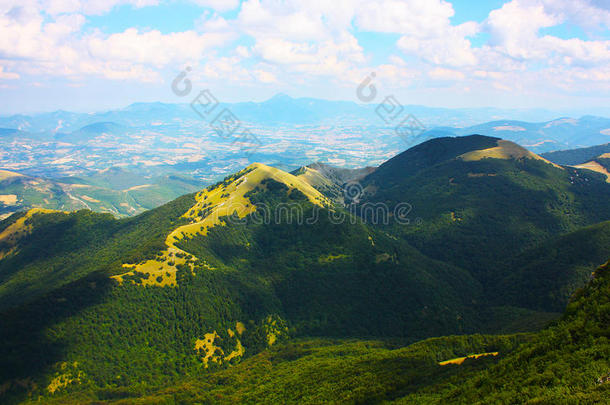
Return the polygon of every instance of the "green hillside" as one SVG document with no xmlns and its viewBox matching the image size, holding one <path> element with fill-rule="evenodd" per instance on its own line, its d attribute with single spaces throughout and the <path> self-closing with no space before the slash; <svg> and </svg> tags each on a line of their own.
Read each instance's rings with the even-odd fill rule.
<svg viewBox="0 0 610 405">
<path fill-rule="evenodd" d="M 189 195 L 133 218 L 117 220 L 108 215 L 79 211 L 74 213 L 32 212 L 11 217 L 3 224 L 0 296 L 2 345 L 0 349 L 1 379 L 16 391 L 48 396 L 64 364 L 72 365 L 66 378 L 78 387 L 140 387 L 146 390 L 179 376 L 195 375 L 254 354 L 289 335 L 358 336 L 397 336 L 413 340 L 431 336 L 476 331 L 480 323 L 474 303 L 481 294 L 480 285 L 462 269 L 427 258 L 408 245 L 378 232 L 354 218 L 336 223 L 321 194 L 294 176 L 263 165 L 254 165 L 195 195 Z M 295 221 L 292 213 L 277 210 L 279 217 L 268 223 L 255 220 L 264 208 L 282 207 L 289 203 L 306 218 L 318 215 L 318 220 L 309 224 Z M 20 390 L 17 381 L 27 379 L 39 388 Z M 244 325 L 243 334 L 236 335 L 237 323 Z M 71 390 L 72 383 L 65 383 L 61 390 Z M 212 345 L 204 344 L 211 335 Z M 246 209 L 242 213 L 231 207 Z"/>
<path fill-rule="evenodd" d="M 568 314 L 545 332 L 513 335 L 517 332 L 538 331 L 561 312 L 570 293 L 584 284 L 595 267 L 608 259 L 609 211 L 610 185 L 594 173 L 556 166 L 512 143 L 486 136 L 433 140 L 406 151 L 360 180 L 367 195 L 347 207 L 323 192 L 324 181 L 338 187 L 340 180 L 306 170 L 289 173 L 257 162 L 196 194 L 189 194 L 137 216 L 121 219 L 87 210 L 68 213 L 38 208 L 13 215 L 0 224 L 0 403 L 28 401 L 153 403 L 282 402 L 373 402 L 396 400 L 421 402 L 476 402 L 478 397 L 457 392 L 463 380 L 484 398 L 494 393 L 484 385 L 502 375 L 501 364 L 512 364 L 532 346 L 536 356 L 560 348 L 576 361 L 589 355 L 590 351 L 577 352 L 585 340 L 558 347 L 567 330 L 585 319 L 602 326 L 607 313 L 593 280 L 580 296 L 601 302 L 598 313 L 591 313 L 592 304 L 570 304 Z M 413 205 L 411 223 L 371 221 L 366 203 L 385 203 L 391 208 L 405 202 Z M 597 350 L 607 350 L 601 327 L 593 326 L 588 342 Z M 606 355 L 591 365 L 571 365 L 588 376 L 598 373 Z M 535 388 L 546 382 L 562 387 L 561 379 L 523 381 Z M 124 188 L 127 179 L 117 172 L 112 183 Z M 575 378 L 568 381 L 580 390 L 589 386 Z M 532 388 L 531 395 L 552 395 Z M 480 335 L 476 333 L 503 333 L 507 335 Z"/>
<path fill-rule="evenodd" d="M 436 259 L 449 262 L 468 270 L 485 285 L 493 280 L 493 275 L 500 264 L 526 250 L 555 236 L 610 219 L 610 185 L 597 173 L 554 165 L 515 144 L 493 138 L 474 135 L 461 138 L 440 138 L 423 143 L 391 159 L 363 180 L 366 194 L 361 205 L 382 203 L 393 209 L 398 203 L 407 202 L 412 208 L 408 215 L 413 221 L 408 225 L 390 225 L 388 231 L 402 237 L 425 254 Z"/>
<path fill-rule="evenodd" d="M 310 339 L 291 341 L 266 350 L 236 366 L 198 379 L 189 379 L 153 392 L 143 392 L 136 389 L 118 391 L 102 390 L 96 392 L 84 391 L 61 397 L 48 403 L 77 404 L 170 404 L 193 403 L 358 403 L 436 404 L 543 403 L 606 403 L 609 397 L 610 335 L 610 267 L 608 263 L 596 271 L 595 276 L 586 287 L 575 293 L 564 315 L 558 322 L 538 333 L 526 335 L 483 335 L 453 336 L 429 339 L 404 347 L 396 341 Z"/>
<path fill-rule="evenodd" d="M 497 291 L 493 294 L 499 302 L 534 309 L 558 312 L 564 308 L 573 292 L 584 285 L 591 277 L 592 270 L 610 256 L 610 221 L 579 229 L 571 233 L 559 236 L 528 250 L 505 263 L 503 271 L 498 272 L 499 282 Z"/>
</svg>

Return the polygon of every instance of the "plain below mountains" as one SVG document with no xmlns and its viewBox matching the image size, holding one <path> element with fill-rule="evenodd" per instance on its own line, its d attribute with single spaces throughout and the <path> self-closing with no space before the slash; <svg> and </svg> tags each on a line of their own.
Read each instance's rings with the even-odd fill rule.
<svg viewBox="0 0 610 405">
<path fill-rule="evenodd" d="M 132 173 L 123 169 L 114 167 L 83 177 L 71 177 L 52 179 L 30 176 L 11 171 L 0 170 L 0 218 L 4 218 L 15 212 L 35 208 L 41 208 L 66 211 L 72 211 L 80 209 L 87 209 L 98 212 L 107 212 L 119 217 L 135 215 L 165 203 L 179 196 L 201 188 L 202 183 L 190 177 L 181 175 L 169 175 L 150 178 Z"/>
</svg>

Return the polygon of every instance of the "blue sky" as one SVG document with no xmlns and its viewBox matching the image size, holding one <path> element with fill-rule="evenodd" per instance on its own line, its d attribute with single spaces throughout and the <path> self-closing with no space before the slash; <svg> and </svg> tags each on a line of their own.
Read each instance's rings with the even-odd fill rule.
<svg viewBox="0 0 610 405">
<path fill-rule="evenodd" d="M 561 109 L 607 107 L 610 103 L 610 0 L 489 0 L 484 2 L 468 0 L 308 0 L 5 0 L 0 3 L 0 114 L 57 110 L 93 111 L 121 107 L 137 101 L 187 102 L 170 91 L 173 78 L 187 66 L 192 67 L 188 77 L 196 88 L 209 88 L 224 101 L 261 101 L 280 91 L 290 95 L 357 101 L 355 89 L 366 76 L 375 71 L 375 83 L 381 94 L 393 94 L 404 103 L 451 107 L 486 106 Z"/>
</svg>

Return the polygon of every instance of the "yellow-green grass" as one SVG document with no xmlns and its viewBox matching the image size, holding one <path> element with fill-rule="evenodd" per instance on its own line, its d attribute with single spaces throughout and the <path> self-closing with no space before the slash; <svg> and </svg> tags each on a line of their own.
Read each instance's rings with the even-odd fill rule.
<svg viewBox="0 0 610 405">
<path fill-rule="evenodd" d="M 330 204 L 329 200 L 309 184 L 303 180 L 287 172 L 259 163 L 254 163 L 246 168 L 243 175 L 239 176 L 226 186 L 216 188 L 212 190 L 205 189 L 196 195 L 196 204 L 184 214 L 184 217 L 189 218 L 193 223 L 178 228 L 171 233 L 167 239 L 168 246 L 173 246 L 174 242 L 182 238 L 182 234 L 187 235 L 199 234 L 206 235 L 209 228 L 221 224 L 220 217 L 236 214 L 240 219 L 254 212 L 256 208 L 245 195 L 245 194 L 259 186 L 264 179 L 272 179 L 285 185 L 291 189 L 296 189 L 303 193 L 311 203 L 320 206 L 326 206 Z M 200 216 L 199 212 L 207 210 L 205 216 Z"/>
<path fill-rule="evenodd" d="M 59 390 L 68 386 L 72 384 L 81 384 L 83 379 L 86 375 L 81 371 L 77 370 L 78 362 L 71 363 L 62 362 L 60 366 L 60 370 L 51 381 L 46 390 L 52 394 Z"/>
<path fill-rule="evenodd" d="M 142 189 L 151 187 L 154 185 L 150 184 L 142 184 L 144 185 L 139 185 L 128 188 L 124 190 L 122 190 L 127 192 L 129 191 L 133 191 Z"/>
<path fill-rule="evenodd" d="M 323 175 L 321 174 L 319 170 L 313 169 L 308 167 L 304 167 L 302 171 L 296 177 L 302 180 L 308 184 L 313 187 L 325 187 L 323 186 L 329 187 L 333 185 L 331 181 Z"/>
<path fill-rule="evenodd" d="M 235 349 L 226 356 L 221 347 L 218 346 L 214 343 L 222 338 L 214 330 L 213 332 L 204 334 L 204 339 L 196 339 L 194 349 L 200 355 L 206 369 L 211 361 L 218 364 L 231 361 L 233 359 L 242 357 L 245 353 L 245 349 L 240 340 L 236 337 L 236 342 Z M 240 337 L 245 329 L 242 322 L 237 322 L 235 327 Z M 235 333 L 230 329 L 226 329 L 230 337 L 235 337 Z"/>
<path fill-rule="evenodd" d="M 375 256 L 375 263 L 380 263 L 385 262 L 393 258 L 392 257 L 390 254 L 386 253 L 382 253 Z"/>
<path fill-rule="evenodd" d="M 189 259 L 186 257 L 178 257 L 177 254 L 184 254 L 183 250 L 169 247 L 163 251 L 158 259 L 148 260 L 141 263 L 133 264 L 123 264 L 123 267 L 131 271 L 110 277 L 122 284 L 124 281 L 125 276 L 132 276 L 137 272 L 145 274 L 145 278 L 142 278 L 138 284 L 145 286 L 158 286 L 163 287 L 168 286 L 173 287 L 177 286 L 176 276 L 177 266 L 187 264 L 191 267 L 191 271 L 193 271 L 193 258 Z"/>
<path fill-rule="evenodd" d="M 457 157 L 468 162 L 481 160 L 487 158 L 502 159 L 506 160 L 511 159 L 527 158 L 532 159 L 541 160 L 558 168 L 562 168 L 561 167 L 536 154 L 531 152 L 524 148 L 512 142 L 504 140 L 499 140 L 496 147 L 468 152 Z"/>
<path fill-rule="evenodd" d="M 222 349 L 214 344 L 215 340 L 220 338 L 218 334 L 214 330 L 214 332 L 205 334 L 203 339 L 196 339 L 195 344 L 194 350 L 202 355 L 202 360 L 206 368 L 208 367 L 208 362 L 210 361 L 221 364 L 224 353 Z"/>
<path fill-rule="evenodd" d="M 488 353 L 484 353 L 469 355 L 464 357 L 460 357 L 440 362 L 439 361 L 439 365 L 443 366 L 451 364 L 457 365 L 461 365 L 466 359 L 477 359 L 481 357 L 490 356 L 496 356 L 500 353 L 496 352 L 486 352 Z"/>
<path fill-rule="evenodd" d="M 84 200 L 88 202 L 95 203 L 99 203 L 102 202 L 98 200 L 93 198 L 86 195 L 81 195 L 80 197 Z"/>
<path fill-rule="evenodd" d="M 334 255 L 330 254 L 328 255 L 319 257 L 318 260 L 319 263 L 329 263 L 338 260 L 346 258 L 350 256 L 344 254 L 340 254 Z"/>
</svg>

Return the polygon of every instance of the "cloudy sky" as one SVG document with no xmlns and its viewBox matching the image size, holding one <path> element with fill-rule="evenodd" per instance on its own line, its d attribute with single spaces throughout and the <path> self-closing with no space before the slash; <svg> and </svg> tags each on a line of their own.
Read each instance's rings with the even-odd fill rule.
<svg viewBox="0 0 610 405">
<path fill-rule="evenodd" d="M 605 107 L 610 105 L 610 0 L 365 0 L 88 0 L 0 0 L 0 114 L 62 109 L 88 111 L 121 107 L 136 101 L 185 102 L 170 91 L 171 80 L 188 65 L 194 86 L 211 89 L 223 101 L 261 101 L 280 91 L 290 95 L 356 101 L 355 87 L 373 71 L 379 92 L 395 95 L 402 103 L 452 107 L 473 106 L 566 108 Z"/>
</svg>

